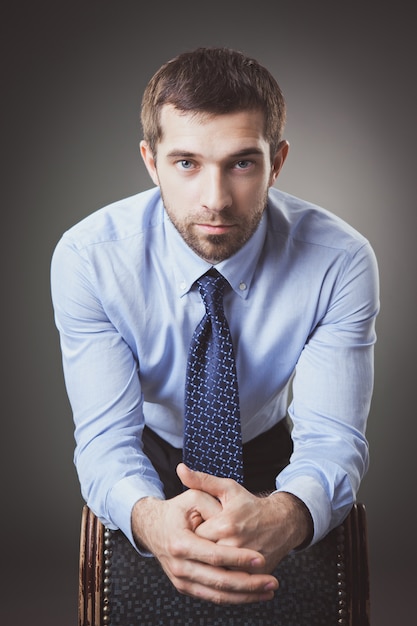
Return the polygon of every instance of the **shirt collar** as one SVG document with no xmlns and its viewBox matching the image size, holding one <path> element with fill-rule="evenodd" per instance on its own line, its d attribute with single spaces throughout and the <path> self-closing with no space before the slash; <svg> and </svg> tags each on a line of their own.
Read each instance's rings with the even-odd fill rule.
<svg viewBox="0 0 417 626">
<path fill-rule="evenodd" d="M 266 211 L 264 213 L 256 231 L 238 252 L 231 257 L 215 265 L 216 269 L 226 278 L 237 295 L 243 299 L 248 297 L 257 263 L 266 237 L 267 225 Z M 212 265 L 201 258 L 187 245 L 165 212 L 165 227 L 170 261 L 172 262 L 177 292 L 180 297 L 186 294 L 192 287 L 196 280 L 210 269 Z"/>
</svg>

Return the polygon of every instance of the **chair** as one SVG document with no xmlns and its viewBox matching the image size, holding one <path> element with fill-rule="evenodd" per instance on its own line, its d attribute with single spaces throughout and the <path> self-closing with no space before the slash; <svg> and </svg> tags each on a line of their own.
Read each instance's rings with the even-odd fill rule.
<svg viewBox="0 0 417 626">
<path fill-rule="evenodd" d="M 271 602 L 236 605 L 217 605 L 185 596 L 177 592 L 155 558 L 141 557 L 121 532 L 106 529 L 87 506 L 83 507 L 81 529 L 79 581 L 79 626 L 152 626 L 164 624 L 174 626 L 370 626 L 369 575 L 366 512 L 364 505 L 359 503 L 354 505 L 346 520 L 314 546 L 286 557 L 274 572 L 281 584 Z"/>
</svg>

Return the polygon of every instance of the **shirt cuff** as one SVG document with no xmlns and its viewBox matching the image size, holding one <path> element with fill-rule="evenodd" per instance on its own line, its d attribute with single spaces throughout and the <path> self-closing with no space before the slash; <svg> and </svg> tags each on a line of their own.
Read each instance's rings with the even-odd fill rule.
<svg viewBox="0 0 417 626">
<path fill-rule="evenodd" d="M 132 510 L 137 501 L 145 497 L 155 497 L 161 499 L 165 499 L 163 491 L 161 487 L 148 479 L 145 479 L 139 475 L 134 475 L 122 479 L 113 487 L 108 497 L 107 504 L 107 509 L 110 522 L 108 521 L 102 522 L 109 528 L 115 530 L 119 529 L 123 532 L 137 551 L 146 556 L 151 556 L 149 553 L 141 551 L 138 547 L 132 534 L 131 519 Z"/>
</svg>

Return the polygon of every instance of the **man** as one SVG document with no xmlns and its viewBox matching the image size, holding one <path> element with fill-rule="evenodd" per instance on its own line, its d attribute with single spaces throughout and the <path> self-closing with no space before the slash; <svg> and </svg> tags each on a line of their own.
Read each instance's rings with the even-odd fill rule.
<svg viewBox="0 0 417 626">
<path fill-rule="evenodd" d="M 74 415 L 76 443 L 75 462 L 86 502 L 107 526 L 121 529 L 140 552 L 155 555 L 179 591 L 215 602 L 240 603 L 271 599 L 279 584 L 270 573 L 286 554 L 318 540 L 347 516 L 369 462 L 365 430 L 372 392 L 374 325 L 378 309 L 377 265 L 370 244 L 346 223 L 320 208 L 273 188 L 290 147 L 282 137 L 286 105 L 276 80 L 258 62 L 230 49 L 207 48 L 184 53 L 163 66 L 149 82 L 143 97 L 141 155 L 156 187 L 97 211 L 64 234 L 55 251 L 52 264 L 52 295 L 62 348 L 66 384 Z M 184 405 L 188 351 L 192 336 L 205 311 L 196 281 L 214 267 L 225 278 L 224 309 L 232 337 L 238 382 L 244 477 L 243 484 L 229 476 L 194 470 L 183 463 Z M 291 433 L 287 424 L 287 401 L 290 384 L 293 397 L 289 409 Z M 200 446 L 194 445 L 193 454 L 198 457 Z"/>
</svg>

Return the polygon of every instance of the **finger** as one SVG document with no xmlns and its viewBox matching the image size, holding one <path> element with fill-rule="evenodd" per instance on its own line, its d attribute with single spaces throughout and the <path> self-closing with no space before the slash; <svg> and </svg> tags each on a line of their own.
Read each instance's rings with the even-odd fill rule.
<svg viewBox="0 0 417 626">
<path fill-rule="evenodd" d="M 195 531 L 199 537 L 217 543 L 222 539 L 227 544 L 227 538 L 234 538 L 235 533 L 234 529 L 228 529 L 224 527 L 220 516 L 216 514 L 210 518 L 205 518 L 200 525 L 196 526 Z M 238 546 L 235 539 L 234 544 L 233 541 L 228 545 Z"/>
<path fill-rule="evenodd" d="M 223 502 L 226 499 L 227 495 L 233 495 L 239 488 L 238 483 L 231 479 L 218 477 L 202 472 L 192 470 L 187 467 L 184 463 L 180 463 L 176 469 L 178 475 L 182 483 L 188 488 L 203 491 L 209 494 Z"/>
<path fill-rule="evenodd" d="M 226 569 L 240 570 L 246 572 L 259 572 L 264 570 L 266 564 L 265 557 L 259 552 L 250 548 L 243 548 L 230 545 L 221 545 L 196 535 L 196 533 L 186 529 L 183 533 L 177 535 L 170 547 L 168 552 L 176 559 L 201 563 L 215 567 Z"/>
<path fill-rule="evenodd" d="M 223 568 L 213 567 L 203 564 L 189 561 L 181 563 L 179 569 L 174 566 L 173 571 L 167 572 L 176 588 L 182 593 L 218 603 L 244 603 L 267 600 L 271 599 L 278 586 L 278 582 L 276 578 L 270 575 L 252 575 L 245 572 L 227 570 Z"/>
<path fill-rule="evenodd" d="M 248 593 L 236 592 L 223 592 L 205 587 L 198 583 L 190 586 L 189 591 L 182 591 L 181 593 L 220 605 L 223 604 L 228 604 L 237 605 L 268 601 L 272 600 L 274 596 L 274 590 L 269 590 L 261 592 Z"/>
<path fill-rule="evenodd" d="M 190 490 L 179 496 L 185 500 L 192 499 L 192 504 L 188 508 L 185 514 L 189 522 L 189 527 L 195 531 L 199 525 L 216 515 L 222 511 L 222 507 L 219 501 L 215 498 L 198 490 Z"/>
</svg>

